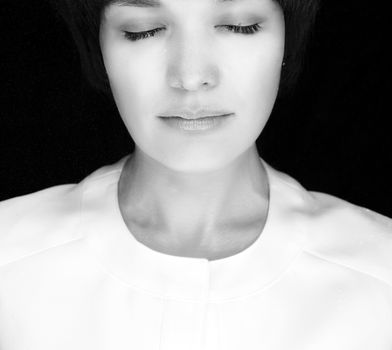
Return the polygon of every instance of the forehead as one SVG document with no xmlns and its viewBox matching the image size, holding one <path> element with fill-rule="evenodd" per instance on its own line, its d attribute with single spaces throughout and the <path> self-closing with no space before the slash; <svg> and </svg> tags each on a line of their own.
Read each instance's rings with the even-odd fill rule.
<svg viewBox="0 0 392 350">
<path fill-rule="evenodd" d="M 108 2 L 111 5 L 127 6 L 134 7 L 155 8 L 159 8 L 163 6 L 162 2 L 159 0 L 113 0 Z M 243 2 L 247 0 L 210 0 L 211 2 L 216 4 L 227 3 L 234 3 Z"/>
</svg>

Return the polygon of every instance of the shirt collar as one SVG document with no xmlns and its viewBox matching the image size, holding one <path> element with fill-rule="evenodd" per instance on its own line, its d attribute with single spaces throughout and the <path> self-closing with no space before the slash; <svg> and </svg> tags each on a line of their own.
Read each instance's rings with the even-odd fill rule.
<svg viewBox="0 0 392 350">
<path fill-rule="evenodd" d="M 298 188 L 294 188 L 281 178 L 281 173 L 269 166 L 264 160 L 260 159 L 267 172 L 269 182 L 270 194 L 268 215 L 263 229 L 257 240 L 246 249 L 234 255 L 221 259 L 210 261 L 204 258 L 183 257 L 165 254 L 154 250 L 139 242 L 130 232 L 123 219 L 118 203 L 117 188 L 122 169 L 130 155 L 127 155 L 116 163 L 105 168 L 99 176 L 88 178 L 84 181 L 82 207 L 82 228 L 86 236 L 85 243 L 91 255 L 108 274 L 135 289 L 159 297 L 186 300 L 221 301 L 243 297 L 267 288 L 280 278 L 289 268 L 297 257 L 301 254 L 304 243 L 305 233 L 296 214 L 302 196 L 298 196 Z"/>
</svg>

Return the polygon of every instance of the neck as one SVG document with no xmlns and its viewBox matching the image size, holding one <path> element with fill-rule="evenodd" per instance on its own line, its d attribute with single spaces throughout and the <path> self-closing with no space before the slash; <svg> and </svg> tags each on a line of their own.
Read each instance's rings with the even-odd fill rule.
<svg viewBox="0 0 392 350">
<path fill-rule="evenodd" d="M 180 237 L 192 239 L 205 237 L 220 231 L 222 227 L 236 223 L 260 219 L 261 208 L 265 208 L 268 204 L 268 186 L 267 175 L 254 145 L 240 156 L 225 167 L 208 173 L 182 173 L 169 169 L 137 149 L 128 160 L 124 167 L 119 184 L 119 203 L 127 218 L 146 228 L 155 227 L 172 237 Z"/>
</svg>

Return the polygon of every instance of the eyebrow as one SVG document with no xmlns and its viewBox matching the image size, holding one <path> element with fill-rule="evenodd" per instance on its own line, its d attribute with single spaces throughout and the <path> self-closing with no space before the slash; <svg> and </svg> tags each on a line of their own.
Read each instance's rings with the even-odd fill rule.
<svg viewBox="0 0 392 350">
<path fill-rule="evenodd" d="M 160 0 L 114 0 L 109 3 L 113 5 L 125 6 L 136 7 L 153 8 L 157 8 L 162 7 Z M 221 3 L 238 1 L 240 0 L 213 0 L 217 3 Z"/>
</svg>

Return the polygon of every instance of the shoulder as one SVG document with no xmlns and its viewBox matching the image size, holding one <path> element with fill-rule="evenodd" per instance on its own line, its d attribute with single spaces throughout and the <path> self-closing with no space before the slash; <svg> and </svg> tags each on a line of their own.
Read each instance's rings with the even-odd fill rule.
<svg viewBox="0 0 392 350">
<path fill-rule="evenodd" d="M 315 204 L 314 210 L 309 216 L 308 223 L 308 241 L 307 250 L 311 253 L 337 264 L 343 265 L 381 280 L 392 286 L 392 219 L 373 211 L 328 194 L 317 192 L 310 192 Z"/>
<path fill-rule="evenodd" d="M 392 286 L 392 219 L 374 211 L 354 204 L 330 194 L 306 190 L 300 183 L 288 175 L 273 169 L 280 192 L 285 193 L 281 196 L 286 202 L 286 212 L 305 233 L 304 248 L 305 253 L 313 255 L 332 263 L 352 269 L 378 279 Z"/>
<path fill-rule="evenodd" d="M 0 266 L 10 263 L 24 257 L 65 243 L 74 239 L 75 232 L 80 218 L 81 188 L 75 184 L 67 184 L 48 188 L 29 194 L 13 198 L 0 202 Z"/>
<path fill-rule="evenodd" d="M 0 267 L 21 259 L 83 238 L 83 232 L 81 228 L 83 196 L 86 190 L 94 191 L 100 188 L 104 178 L 118 170 L 119 163 L 99 168 L 77 184 L 65 184 L 51 187 L 32 193 L 16 197 L 0 202 Z"/>
</svg>

